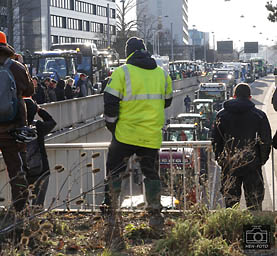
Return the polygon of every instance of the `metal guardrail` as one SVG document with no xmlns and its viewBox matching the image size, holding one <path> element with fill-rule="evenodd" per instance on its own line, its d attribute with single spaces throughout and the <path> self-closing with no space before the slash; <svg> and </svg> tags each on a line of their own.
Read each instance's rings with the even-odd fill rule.
<svg viewBox="0 0 277 256">
<path fill-rule="evenodd" d="M 106 175 L 106 160 L 109 143 L 74 143 L 70 144 L 46 144 L 51 170 L 50 180 L 45 205 L 47 208 L 50 204 L 61 209 L 83 209 L 98 210 L 102 202 L 104 195 L 104 182 Z M 161 150 L 167 150 L 170 161 L 166 164 L 171 168 L 160 169 L 160 175 L 164 185 L 162 195 L 171 199 L 170 209 L 175 209 L 181 211 L 186 209 L 190 203 L 187 195 L 193 190 L 195 191 L 195 198 L 197 202 L 201 201 L 207 204 L 210 209 L 214 208 L 217 188 L 216 183 L 217 168 L 212 158 L 211 141 L 197 141 L 195 142 L 163 142 Z M 142 194 L 145 199 L 145 190 L 142 184 L 143 177 L 139 177 L 139 185 L 134 181 L 136 169 L 134 166 L 137 162 L 131 160 L 126 171 L 127 177 L 122 185 L 122 194 L 121 203 L 124 198 L 129 198 L 131 202 L 128 210 L 137 209 L 133 201 L 134 197 Z M 207 183 L 205 187 L 200 181 L 200 150 L 202 147 L 207 153 Z M 0 194 L 7 199 L 4 203 L 5 206 L 10 202 L 9 185 Z M 174 160 L 174 153 L 177 148 L 182 155 L 182 161 L 177 164 Z M 189 158 L 192 161 L 189 166 L 184 153 L 187 149 L 191 149 L 191 154 Z M 72 198 L 83 198 L 85 202 L 79 205 L 77 200 L 71 201 Z M 193 180 L 193 188 L 187 185 L 187 180 Z M 1 183 L 9 180 L 1 175 Z M 96 158 L 97 153 L 101 154 Z M 133 172 L 128 171 L 133 170 Z"/>
</svg>

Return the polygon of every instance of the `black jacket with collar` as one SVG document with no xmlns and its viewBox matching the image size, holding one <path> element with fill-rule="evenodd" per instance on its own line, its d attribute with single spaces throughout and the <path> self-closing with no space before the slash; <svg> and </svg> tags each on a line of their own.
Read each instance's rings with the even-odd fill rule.
<svg viewBox="0 0 277 256">
<path fill-rule="evenodd" d="M 262 111 L 256 108 L 254 104 L 251 100 L 243 98 L 236 99 L 233 99 L 225 102 L 222 110 L 218 112 L 212 133 L 212 142 L 216 160 L 218 160 L 224 166 L 228 165 L 227 159 L 230 155 L 234 156 L 236 153 L 239 157 L 239 152 L 243 152 L 243 160 L 246 166 L 261 166 L 267 161 L 270 153 L 272 137 L 271 136 L 271 128 L 266 114 Z M 251 159 L 247 164 L 247 158 Z M 250 154 L 246 152 L 250 150 Z M 253 152 L 254 154 L 254 160 L 253 157 Z"/>
</svg>

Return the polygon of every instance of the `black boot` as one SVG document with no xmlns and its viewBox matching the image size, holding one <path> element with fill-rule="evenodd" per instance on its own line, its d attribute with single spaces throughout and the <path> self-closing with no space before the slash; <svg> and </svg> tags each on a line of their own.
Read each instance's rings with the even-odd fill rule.
<svg viewBox="0 0 277 256">
<path fill-rule="evenodd" d="M 164 223 L 164 217 L 162 213 L 161 214 L 162 206 L 160 202 L 161 192 L 161 185 L 160 180 L 151 180 L 147 178 L 145 179 L 144 180 L 145 184 L 146 196 L 147 204 L 148 202 L 147 210 L 150 215 L 149 224 L 150 227 L 156 230 L 160 230 L 163 229 Z"/>
</svg>

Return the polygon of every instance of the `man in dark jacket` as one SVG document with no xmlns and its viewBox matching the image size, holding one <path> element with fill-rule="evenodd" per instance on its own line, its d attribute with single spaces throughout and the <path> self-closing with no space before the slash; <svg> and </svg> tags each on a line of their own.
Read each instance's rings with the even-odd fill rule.
<svg viewBox="0 0 277 256">
<path fill-rule="evenodd" d="M 46 77 L 43 81 L 42 83 L 42 87 L 45 88 L 45 99 L 46 103 L 50 102 L 49 96 L 48 93 L 48 88 L 49 88 L 51 83 L 51 79 L 50 77 Z"/>
<path fill-rule="evenodd" d="M 72 78 L 68 78 L 66 82 L 65 93 L 65 98 L 68 99 L 73 99 L 74 95 L 73 88 L 74 80 Z"/>
<path fill-rule="evenodd" d="M 35 187 L 34 189 L 34 193 L 36 197 L 33 201 L 33 205 L 43 206 L 47 190 L 49 179 L 50 171 L 48 159 L 45 147 L 44 137 L 51 132 L 56 125 L 55 121 L 52 117 L 45 109 L 41 108 L 31 99 L 27 98 L 28 99 L 24 99 L 26 105 L 27 111 L 27 115 L 28 125 L 34 125 L 36 128 L 38 137 L 37 138 L 39 149 L 41 156 L 42 164 L 42 168 L 40 173 L 35 173 L 27 172 L 27 180 L 29 185 L 33 183 Z M 36 113 L 43 120 L 34 120 Z"/>
<path fill-rule="evenodd" d="M 189 96 L 190 95 L 186 95 L 185 99 L 184 100 L 185 109 L 187 113 L 190 112 L 190 108 L 191 100 Z"/>
<path fill-rule="evenodd" d="M 10 68 L 15 80 L 17 90 L 18 110 L 14 120 L 4 123 L 0 123 L 0 148 L 9 174 L 12 196 L 13 205 L 16 211 L 20 211 L 24 208 L 27 197 L 26 193 L 26 181 L 22 172 L 24 175 L 23 164 L 25 160 L 20 153 L 26 151 L 26 145 L 23 143 L 18 143 L 15 138 L 10 135 L 10 131 L 20 127 L 26 126 L 27 122 L 25 106 L 23 97 L 30 97 L 34 92 L 34 87 L 29 73 L 27 69 L 24 65 L 17 61 L 12 60 Z M 7 44 L 6 35 L 2 32 L 0 32 L 0 65 L 3 65 L 16 55 L 12 47 Z"/>
<path fill-rule="evenodd" d="M 84 97 L 88 96 L 87 79 L 87 78 L 86 74 L 82 74 L 84 73 L 80 74 L 80 77 L 78 81 L 77 82 L 76 86 L 76 90 L 78 94 L 78 97 Z"/>
<path fill-rule="evenodd" d="M 212 142 L 215 154 L 215 158 L 222 169 L 222 186 L 221 191 L 225 199 L 226 207 L 231 207 L 240 201 L 241 195 L 241 185 L 243 184 L 247 207 L 252 210 L 261 210 L 264 197 L 264 185 L 261 166 L 265 164 L 269 157 L 271 146 L 271 129 L 266 114 L 262 111 L 257 109 L 251 100 L 251 93 L 249 85 L 244 83 L 239 83 L 234 90 L 234 99 L 225 102 L 224 107 L 217 115 L 212 134 Z"/>
<path fill-rule="evenodd" d="M 55 89 L 56 91 L 57 81 L 53 79 L 52 79 L 48 86 L 47 91 L 48 96 L 49 98 L 49 102 L 56 102 L 57 100 L 56 92 Z"/>
<path fill-rule="evenodd" d="M 61 79 L 58 82 L 56 87 L 55 90 L 57 101 L 61 101 L 65 100 L 65 81 Z"/>
<path fill-rule="evenodd" d="M 35 92 L 32 97 L 33 100 L 38 104 L 42 104 L 46 103 L 46 92 L 45 94 L 46 88 L 43 87 L 45 86 L 42 86 L 38 79 L 38 77 L 34 76 L 32 79 L 34 86 Z"/>
</svg>

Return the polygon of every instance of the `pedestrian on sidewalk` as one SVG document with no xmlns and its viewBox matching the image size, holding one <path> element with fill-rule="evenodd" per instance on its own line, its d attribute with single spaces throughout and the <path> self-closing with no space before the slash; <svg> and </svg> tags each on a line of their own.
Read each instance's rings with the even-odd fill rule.
<svg viewBox="0 0 277 256">
<path fill-rule="evenodd" d="M 30 97 L 34 92 L 34 86 L 28 70 L 23 64 L 15 60 L 17 56 L 14 50 L 7 42 L 6 36 L 4 32 L 0 32 L 0 114 L 0 147 L 7 169 L 10 181 L 13 206 L 18 213 L 24 209 L 28 194 L 26 190 L 27 186 L 24 167 L 26 163 L 25 159 L 26 147 L 26 143 L 19 143 L 16 138 L 11 135 L 11 131 L 25 127 L 27 124 L 26 112 L 23 97 Z"/>
<path fill-rule="evenodd" d="M 163 69 L 159 67 L 146 49 L 144 42 L 139 38 L 133 37 L 127 40 L 125 51 L 127 59 L 126 64 L 116 69 L 113 73 L 104 91 L 104 114 L 107 128 L 112 132 L 112 140 L 109 148 L 107 160 L 107 171 L 110 193 L 105 195 L 105 204 L 111 208 L 110 217 L 109 228 L 115 227 L 115 230 L 108 229 L 109 239 L 114 245 L 116 242 L 115 238 L 120 236 L 115 215 L 115 211 L 118 205 L 118 198 L 121 191 L 121 187 L 122 175 L 126 168 L 128 160 L 133 154 L 137 155 L 139 160 L 142 172 L 145 177 L 144 181 L 148 206 L 147 210 L 150 215 L 149 226 L 155 229 L 159 229 L 163 227 L 163 217 L 161 213 L 161 204 L 160 200 L 161 192 L 161 184 L 159 175 L 155 163 L 162 140 L 162 128 L 164 124 L 164 109 L 170 106 L 172 99 L 172 84 L 170 76 Z"/>
<path fill-rule="evenodd" d="M 191 99 L 188 94 L 187 96 L 186 94 L 186 97 L 184 99 L 185 110 L 188 114 L 190 111 L 190 109 Z"/>
<path fill-rule="evenodd" d="M 234 99 L 224 102 L 223 109 L 217 113 L 212 132 L 212 143 L 215 154 L 215 158 L 222 169 L 221 192 L 225 200 L 226 207 L 230 207 L 240 202 L 241 194 L 241 186 L 243 185 L 247 207 L 251 210 L 262 210 L 262 202 L 264 198 L 264 183 L 262 173 L 262 167 L 268 160 L 271 148 L 271 128 L 266 113 L 256 108 L 254 104 L 251 100 L 251 91 L 249 85 L 245 83 L 240 83 L 234 89 Z"/>
</svg>

